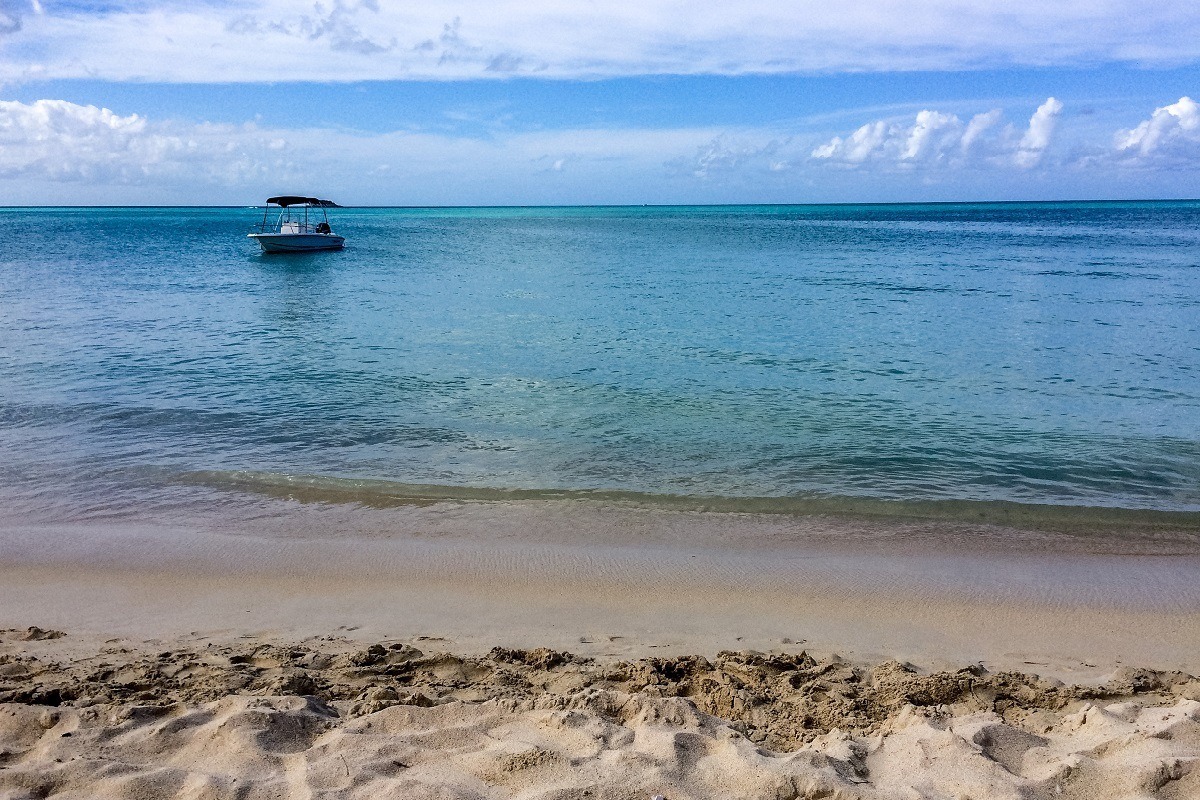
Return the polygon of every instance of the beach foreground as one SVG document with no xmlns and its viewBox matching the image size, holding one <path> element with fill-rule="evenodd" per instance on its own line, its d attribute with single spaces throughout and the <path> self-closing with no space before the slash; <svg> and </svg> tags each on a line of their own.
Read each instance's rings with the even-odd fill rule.
<svg viewBox="0 0 1200 800">
<path fill-rule="evenodd" d="M 475 657 L 450 654 L 435 641 L 362 643 L 342 635 L 286 641 L 264 636 L 223 637 L 192 634 L 164 640 L 107 639 L 33 627 L 0 633 L 0 795 L 12 798 L 281 798 L 341 797 L 470 798 L 802 798 L 1193 798 L 1200 795 L 1200 680 L 1184 673 L 1120 668 L 1099 684 L 1078 687 L 1016 671 L 991 673 L 979 666 L 929 673 L 895 661 L 866 665 L 802 652 L 722 652 L 710 657 L 585 658 L 558 651 L 496 648 Z"/>
<path fill-rule="evenodd" d="M 259 517 L 193 517 L 176 524 L 9 524 L 0 535 L 0 798 L 287 798 L 395 796 L 409 798 L 911 798 L 1193 798 L 1200 795 L 1200 559 L 1192 530 L 1034 529 L 973 522 L 680 512 L 576 503 L 439 503 L 380 509 L 278 500 Z"/>
</svg>

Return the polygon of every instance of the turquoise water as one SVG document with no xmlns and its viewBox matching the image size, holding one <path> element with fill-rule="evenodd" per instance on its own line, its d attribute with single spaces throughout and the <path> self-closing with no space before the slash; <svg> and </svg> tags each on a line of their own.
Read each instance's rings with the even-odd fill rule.
<svg viewBox="0 0 1200 800">
<path fill-rule="evenodd" d="M 138 515 L 139 509 L 197 507 L 302 484 L 318 499 L 370 501 L 371 496 L 484 496 L 496 490 L 707 499 L 729 505 L 869 500 L 970 501 L 1182 511 L 1200 509 L 1200 202 L 1138 203 L 548 209 L 347 209 L 334 212 L 334 230 L 348 238 L 346 251 L 264 257 L 244 235 L 262 214 L 252 209 L 2 209 L 6 243 L 0 262 L 0 500 L 7 518 L 70 519 Z"/>
</svg>

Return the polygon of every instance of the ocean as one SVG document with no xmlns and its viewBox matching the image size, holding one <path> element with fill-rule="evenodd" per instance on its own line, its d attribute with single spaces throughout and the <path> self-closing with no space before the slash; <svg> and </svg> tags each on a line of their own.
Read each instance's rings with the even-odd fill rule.
<svg viewBox="0 0 1200 800">
<path fill-rule="evenodd" d="M 254 208 L 9 208 L 0 210 L 7 245 L 0 256 L 0 519 L 36 522 L 180 518 L 217 506 L 269 513 L 272 503 L 301 501 L 378 507 L 436 501 L 570 499 L 676 508 L 799 514 L 862 511 L 913 515 L 1163 522 L 1200 529 L 1200 202 L 792 206 L 395 209 L 332 210 L 333 229 L 348 239 L 344 252 L 264 256 L 245 235 L 262 216 Z"/>
</svg>

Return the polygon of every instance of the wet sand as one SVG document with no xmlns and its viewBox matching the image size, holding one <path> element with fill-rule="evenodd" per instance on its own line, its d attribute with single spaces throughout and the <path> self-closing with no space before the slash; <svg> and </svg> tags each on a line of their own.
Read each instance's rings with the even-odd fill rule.
<svg viewBox="0 0 1200 800">
<path fill-rule="evenodd" d="M 766 651 L 794 641 L 816 652 L 870 660 L 898 658 L 938 667 L 978 663 L 1001 669 L 1037 665 L 1044 674 L 1082 680 L 1123 664 L 1181 670 L 1200 670 L 1200 549 L 1190 535 L 1129 538 L 1069 535 L 982 526 L 649 511 L 572 504 L 459 504 L 386 510 L 276 503 L 260 519 L 208 517 L 180 524 L 9 525 L 0 529 L 0 627 L 33 625 L 150 638 L 191 631 L 252 631 L 299 637 L 351 630 L 364 641 L 438 635 L 461 653 L 485 652 L 493 646 L 564 648 L 591 656 L 638 656 L 650 653 L 705 653 L 749 647 Z"/>
</svg>

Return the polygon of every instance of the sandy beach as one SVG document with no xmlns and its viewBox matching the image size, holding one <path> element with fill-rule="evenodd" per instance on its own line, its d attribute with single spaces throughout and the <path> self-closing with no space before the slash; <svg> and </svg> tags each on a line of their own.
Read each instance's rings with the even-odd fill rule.
<svg viewBox="0 0 1200 800">
<path fill-rule="evenodd" d="M 1185 798 L 1200 792 L 1200 610 L 1200 559 L 1189 531 L 1121 538 L 968 524 L 674 512 L 571 503 L 441 504 L 392 510 L 295 503 L 257 520 L 212 517 L 178 525 L 7 525 L 0 574 L 0 792 L 7 797 L 667 797 Z"/>
<path fill-rule="evenodd" d="M 144 642 L 89 639 L 33 628 L 6 632 L 0 642 L 0 734 L 3 738 L 0 786 L 6 797 L 642 797 L 886 798 L 893 797 L 1050 798 L 1196 797 L 1200 775 L 1194 768 L 1200 734 L 1200 681 L 1184 674 L 1122 669 L 1098 687 L 1070 686 L 1018 672 L 991 673 L 978 667 L 927 674 L 893 660 L 864 667 L 836 658 L 817 660 L 803 651 L 772 654 L 748 651 L 628 660 L 591 659 L 548 649 L 495 649 L 478 657 L 444 653 L 439 642 L 378 642 L 365 648 L 341 635 L 286 642 L 259 635 L 228 639 L 199 635 Z"/>
</svg>

